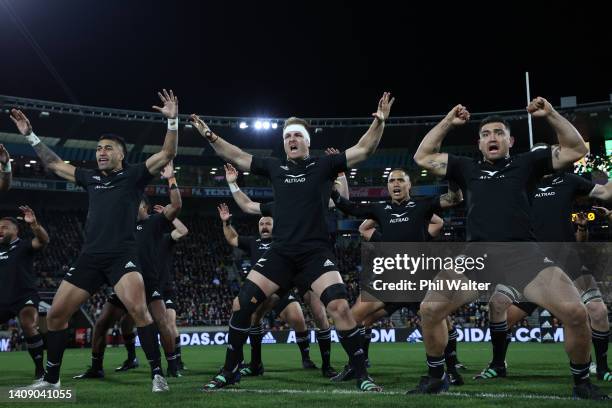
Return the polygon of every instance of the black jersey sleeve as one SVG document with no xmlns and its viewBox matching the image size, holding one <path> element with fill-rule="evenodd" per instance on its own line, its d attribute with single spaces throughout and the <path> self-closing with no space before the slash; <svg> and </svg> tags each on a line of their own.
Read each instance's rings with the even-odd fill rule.
<svg viewBox="0 0 612 408">
<path fill-rule="evenodd" d="M 264 203 L 260 204 L 260 209 L 262 216 L 269 217 L 273 217 L 273 216 L 275 205 L 274 201 L 270 201 L 272 202 Z"/>
<path fill-rule="evenodd" d="M 566 174 L 566 180 L 571 183 L 574 190 L 574 195 L 579 196 L 588 196 L 596 185 L 592 182 L 582 177 L 575 174 Z"/>
<path fill-rule="evenodd" d="M 84 188 L 88 187 L 87 186 L 87 182 L 88 178 L 92 176 L 94 172 L 93 170 L 77 167 L 75 170 L 75 178 L 76 184 Z"/>
<path fill-rule="evenodd" d="M 552 151 L 550 147 L 539 146 L 524 154 L 525 159 L 527 160 L 531 168 L 531 177 L 538 179 L 546 175 L 554 172 L 552 160 Z"/>
<path fill-rule="evenodd" d="M 155 214 L 150 216 L 152 221 L 154 224 L 154 231 L 157 236 L 162 236 L 163 238 L 163 234 L 170 233 L 172 228 L 172 223 L 166 217 L 163 213 Z"/>
<path fill-rule="evenodd" d="M 251 243 L 253 238 L 251 237 L 247 237 L 239 236 L 238 239 L 238 248 L 239 248 L 244 251 L 250 256 L 251 254 Z"/>
<path fill-rule="evenodd" d="M 335 205 L 337 209 L 341 211 L 346 214 L 358 217 L 365 217 L 374 219 L 378 221 L 379 219 L 376 213 L 375 209 L 375 205 L 370 203 L 366 204 L 358 204 L 346 199 L 339 194 L 336 190 L 332 190 L 331 198 Z"/>
<path fill-rule="evenodd" d="M 328 166 L 329 172 L 329 177 L 333 179 L 337 177 L 338 173 L 343 172 L 347 170 L 347 163 L 346 152 L 341 152 L 343 153 L 329 155 L 324 157 Z"/>
<path fill-rule="evenodd" d="M 128 167 L 128 170 L 136 185 L 143 187 L 147 185 L 155 177 L 149 171 L 147 167 L 145 161 Z"/>
<path fill-rule="evenodd" d="M 461 189 L 465 189 L 467 185 L 467 180 L 469 179 L 469 175 L 472 165 L 472 159 L 465 157 L 448 154 L 447 169 L 445 178 L 450 181 L 455 182 Z"/>
<path fill-rule="evenodd" d="M 278 159 L 270 157 L 265 157 L 253 156 L 251 163 L 250 172 L 255 175 L 264 176 L 270 178 L 272 174 L 271 171 L 274 165 L 280 166 L 280 162 Z"/>
</svg>

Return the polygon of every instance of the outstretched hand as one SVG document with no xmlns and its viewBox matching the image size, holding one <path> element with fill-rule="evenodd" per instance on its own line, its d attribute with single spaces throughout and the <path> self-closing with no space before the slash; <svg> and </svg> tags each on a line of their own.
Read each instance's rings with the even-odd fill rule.
<svg viewBox="0 0 612 408">
<path fill-rule="evenodd" d="M 221 203 L 218 207 L 218 208 L 220 219 L 224 222 L 228 221 L 231 217 L 228 206 L 224 203 Z"/>
<path fill-rule="evenodd" d="M 224 169 L 226 174 L 226 180 L 228 184 L 237 182 L 236 181 L 238 176 L 238 171 L 234 168 L 232 164 L 228 163 L 224 165 Z"/>
<path fill-rule="evenodd" d="M 379 101 L 376 113 L 372 113 L 373 117 L 380 121 L 385 121 L 389 116 L 391 108 L 396 98 L 391 98 L 390 92 L 384 92 L 383 95 Z"/>
<path fill-rule="evenodd" d="M 10 117 L 17 127 L 17 128 L 22 135 L 26 136 L 32 133 L 32 127 L 29 120 L 21 110 L 15 109 L 11 109 Z"/>
<path fill-rule="evenodd" d="M 37 221 L 34 211 L 28 206 L 20 206 L 19 208 L 23 213 L 23 220 L 30 225 L 35 224 Z"/>
<path fill-rule="evenodd" d="M 172 90 L 168 93 L 165 88 L 162 93 L 158 91 L 158 95 L 163 104 L 162 108 L 158 106 L 153 106 L 152 108 L 160 112 L 165 117 L 169 119 L 177 118 L 178 114 L 178 98 L 174 95 Z"/>
</svg>

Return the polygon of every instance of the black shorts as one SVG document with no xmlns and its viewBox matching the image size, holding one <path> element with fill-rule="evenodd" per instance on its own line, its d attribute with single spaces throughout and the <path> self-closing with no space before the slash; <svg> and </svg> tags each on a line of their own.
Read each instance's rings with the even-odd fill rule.
<svg viewBox="0 0 612 408">
<path fill-rule="evenodd" d="M 338 271 L 336 257 L 328 247 L 324 246 L 303 250 L 288 249 L 282 246 L 273 246 L 257 262 L 252 269 L 256 271 L 279 286 L 281 291 L 289 289 L 295 286 L 303 289 L 310 290 L 312 283 L 325 273 L 332 271 Z"/>
<path fill-rule="evenodd" d="M 298 300 L 290 293 L 288 293 L 282 297 L 275 306 L 273 310 L 274 312 L 277 316 L 281 314 L 284 309 L 290 304 L 293 302 L 298 302 Z"/>
<path fill-rule="evenodd" d="M 539 306 L 534 303 L 530 302 L 513 302 L 513 305 L 525 312 L 529 317 L 538 307 Z"/>
<path fill-rule="evenodd" d="M 99 254 L 81 253 L 74 264 L 65 275 L 64 280 L 88 292 L 92 295 L 105 283 L 112 287 L 126 274 L 132 272 L 142 272 L 136 248 L 129 248 L 125 252 L 114 254 Z"/>
<path fill-rule="evenodd" d="M 18 316 L 21 310 L 27 307 L 34 307 L 37 311 L 40 300 L 39 296 L 37 292 L 32 292 L 25 295 L 12 302 L 11 304 L 5 305 L 0 306 L 0 325 L 17 316 Z"/>
<path fill-rule="evenodd" d="M 162 296 L 167 310 L 168 309 L 172 309 L 176 311 L 177 309 L 174 299 L 176 299 L 176 294 L 175 290 L 173 286 L 168 286 L 168 284 L 162 293 Z"/>
<path fill-rule="evenodd" d="M 409 302 L 397 303 L 385 303 L 384 309 L 388 316 L 390 316 L 397 311 L 405 307 L 416 314 L 420 309 L 420 302 Z"/>
<path fill-rule="evenodd" d="M 522 293 L 525 287 L 543 270 L 549 267 L 559 266 L 555 260 L 544 252 L 536 242 L 522 242 L 514 244 L 505 242 L 501 243 L 475 243 L 466 245 L 466 254 L 473 257 L 483 256 L 482 252 L 486 250 L 486 260 L 484 269 L 476 271 L 466 272 L 465 276 L 480 282 L 493 283 L 489 289 L 495 289 L 498 284 L 511 288 L 517 293 Z M 521 299 L 510 298 L 515 302 Z"/>
</svg>

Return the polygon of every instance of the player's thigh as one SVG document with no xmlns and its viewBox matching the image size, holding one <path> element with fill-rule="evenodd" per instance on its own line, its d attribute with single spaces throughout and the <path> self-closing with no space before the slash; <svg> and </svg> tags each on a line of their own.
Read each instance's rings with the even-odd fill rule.
<svg viewBox="0 0 612 408">
<path fill-rule="evenodd" d="M 568 313 L 572 313 L 576 311 L 578 306 L 583 306 L 581 300 L 578 290 L 570 279 L 559 267 L 551 266 L 540 271 L 532 281 L 524 288 L 523 293 L 526 299 L 550 311 L 555 315 L 562 320 L 566 319 Z"/>
<path fill-rule="evenodd" d="M 47 321 L 50 322 L 58 320 L 67 322 L 70 318 L 90 296 L 89 292 L 74 285 L 66 280 L 63 280 L 60 285 L 53 299 L 51 307 L 47 314 Z"/>
</svg>

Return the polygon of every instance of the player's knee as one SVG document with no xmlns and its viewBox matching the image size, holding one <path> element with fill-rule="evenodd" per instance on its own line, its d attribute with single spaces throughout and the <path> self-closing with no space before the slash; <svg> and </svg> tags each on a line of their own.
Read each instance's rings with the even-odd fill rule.
<svg viewBox="0 0 612 408">
<path fill-rule="evenodd" d="M 345 301 L 348 299 L 348 293 L 345 285 L 341 283 L 337 283 L 329 286 L 322 292 L 320 296 L 320 300 L 330 313 L 332 313 L 330 306 L 331 303 L 336 300 L 344 300 L 348 307 L 348 302 Z M 336 306 L 339 303 L 334 302 Z"/>
<path fill-rule="evenodd" d="M 143 304 L 135 304 L 125 305 L 129 314 L 133 319 L 137 326 L 147 325 L 152 319 L 147 308 L 146 304 L 142 303 Z"/>
<path fill-rule="evenodd" d="M 590 301 L 586 306 L 589 318 L 593 326 L 598 326 L 605 325 L 608 321 L 608 311 L 606 306 L 603 301 Z"/>
<path fill-rule="evenodd" d="M 441 322 L 445 320 L 447 315 L 443 302 L 421 302 L 419 313 L 421 317 L 421 321 L 425 323 L 430 322 L 435 322 L 439 321 Z"/>
<path fill-rule="evenodd" d="M 583 304 L 579 303 L 572 303 L 565 306 L 562 311 L 562 315 L 557 316 L 563 321 L 565 326 L 581 326 L 587 323 L 588 317 L 586 308 Z"/>
<path fill-rule="evenodd" d="M 47 326 L 50 330 L 60 330 L 64 328 L 67 324 L 69 319 L 66 315 L 57 309 L 52 306 L 49 310 L 47 314 L 46 320 Z"/>
<path fill-rule="evenodd" d="M 350 311 L 350 308 L 346 299 L 340 299 L 335 299 L 329 302 L 327 306 L 327 309 L 334 320 L 352 318 L 352 315 Z"/>
<path fill-rule="evenodd" d="M 252 315 L 260 304 L 266 299 L 266 295 L 256 284 L 249 280 L 246 280 L 241 289 L 235 301 L 237 300 L 238 304 L 233 313 L 229 324 L 235 328 L 243 329 L 250 326 Z"/>
<path fill-rule="evenodd" d="M 505 312 L 512 303 L 512 301 L 505 295 L 498 293 L 494 293 L 491 297 L 489 301 L 489 308 L 491 313 L 500 313 Z"/>
</svg>

